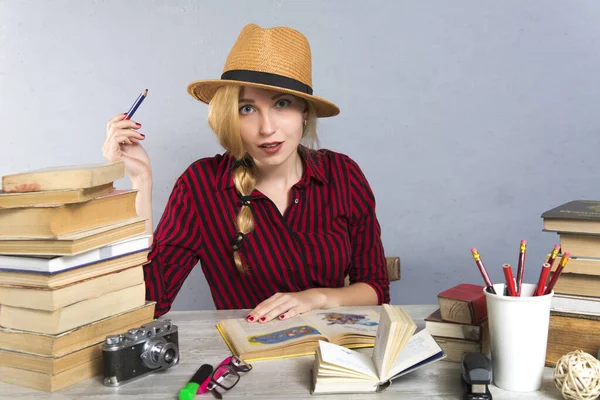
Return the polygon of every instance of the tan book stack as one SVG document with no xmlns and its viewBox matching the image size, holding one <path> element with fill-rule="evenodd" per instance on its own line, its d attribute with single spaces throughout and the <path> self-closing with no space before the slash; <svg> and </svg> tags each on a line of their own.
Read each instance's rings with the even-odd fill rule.
<svg viewBox="0 0 600 400">
<path fill-rule="evenodd" d="M 445 361 L 460 362 L 465 352 L 481 352 L 489 356 L 490 349 L 489 332 L 487 321 L 487 312 L 485 298 L 482 286 L 467 284 L 460 284 L 438 294 L 438 301 L 440 308 L 425 318 L 425 327 L 444 351 L 446 355 Z"/>
<path fill-rule="evenodd" d="M 2 177 L 2 189 L 0 193 L 0 381 L 45 391 L 53 392 L 102 373 L 102 344 L 106 336 L 123 332 L 153 320 L 154 303 L 145 301 L 145 287 L 142 267 L 147 261 L 150 235 L 145 234 L 145 221 L 137 215 L 135 207 L 136 190 L 114 190 L 113 182 L 124 175 L 123 163 L 112 163 L 57 167 Z"/>
<path fill-rule="evenodd" d="M 548 366 L 555 366 L 559 359 L 568 352 L 579 349 L 595 356 L 600 348 L 600 281 L 600 201 L 586 200 L 574 200 L 542 213 L 544 231 L 558 233 L 561 254 L 570 253 L 570 258 L 554 288 L 555 293 L 552 302 L 546 362 Z M 561 260 L 560 254 L 553 264 L 551 271 L 555 271 Z"/>
</svg>

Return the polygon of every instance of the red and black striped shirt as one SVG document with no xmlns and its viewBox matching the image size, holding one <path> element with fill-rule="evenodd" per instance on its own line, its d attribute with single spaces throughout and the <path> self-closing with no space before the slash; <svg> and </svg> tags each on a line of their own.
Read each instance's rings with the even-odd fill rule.
<svg viewBox="0 0 600 400">
<path fill-rule="evenodd" d="M 372 286 L 377 293 L 379 304 L 389 302 L 389 283 L 384 252 L 380 236 L 380 226 L 375 215 L 375 200 L 371 189 L 359 166 L 346 155 L 327 150 L 309 150 L 302 146 L 299 151 L 303 164 L 303 177 L 291 189 L 289 206 L 282 215 L 274 203 L 257 189 L 252 192 L 250 205 L 254 220 L 254 230 L 245 237 L 240 246 L 240 255 L 249 273 L 243 274 L 236 269 L 231 249 L 236 230 L 235 221 L 241 206 L 240 195 L 234 187 L 232 169 L 234 160 L 228 153 L 198 160 L 188 167 L 176 183 L 155 233 L 148 264 L 144 268 L 148 300 L 156 301 L 156 317 L 167 312 L 186 278 L 199 260 L 217 309 L 251 309 L 277 292 L 295 292 L 318 287 L 334 288 L 344 286 L 345 275 L 349 275 L 350 283 L 363 282 Z"/>
</svg>

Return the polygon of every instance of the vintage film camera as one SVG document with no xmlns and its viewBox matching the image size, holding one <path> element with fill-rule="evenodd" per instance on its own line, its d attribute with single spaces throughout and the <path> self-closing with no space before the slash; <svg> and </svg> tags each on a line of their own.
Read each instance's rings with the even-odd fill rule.
<svg viewBox="0 0 600 400">
<path fill-rule="evenodd" d="M 118 386 L 151 373 L 169 368 L 179 363 L 178 333 L 177 326 L 171 324 L 169 319 L 157 320 L 143 325 L 139 328 L 130 330 L 126 333 L 106 337 L 103 347 L 104 386 Z"/>
</svg>

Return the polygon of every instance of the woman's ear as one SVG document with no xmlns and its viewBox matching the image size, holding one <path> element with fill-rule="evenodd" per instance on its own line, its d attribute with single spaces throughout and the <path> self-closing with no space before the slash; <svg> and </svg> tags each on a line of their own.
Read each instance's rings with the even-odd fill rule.
<svg viewBox="0 0 600 400">
<path fill-rule="evenodd" d="M 308 118 L 309 110 L 309 106 L 307 101 L 305 99 L 304 101 L 304 109 L 302 115 L 304 121 L 306 121 Z"/>
</svg>

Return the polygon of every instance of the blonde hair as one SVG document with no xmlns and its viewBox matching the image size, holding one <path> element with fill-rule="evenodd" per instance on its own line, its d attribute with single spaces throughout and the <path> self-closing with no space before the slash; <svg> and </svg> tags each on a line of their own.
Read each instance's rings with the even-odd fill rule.
<svg viewBox="0 0 600 400">
<path fill-rule="evenodd" d="M 249 196 L 256 187 L 257 179 L 256 170 L 252 159 L 245 149 L 240 135 L 239 114 L 239 97 L 242 86 L 236 85 L 227 85 L 219 88 L 216 92 L 209 104 L 208 117 L 208 122 L 222 147 L 226 149 L 236 161 L 233 170 L 234 183 L 235 187 L 240 194 L 241 207 L 235 221 L 236 229 L 236 235 L 232 242 L 233 257 L 236 267 L 240 273 L 248 272 L 243 264 L 239 254 L 240 244 L 244 237 L 254 229 L 254 221 L 250 205 Z M 304 125 L 302 140 L 307 147 L 313 148 L 319 144 L 316 132 L 317 118 L 315 108 L 309 101 L 305 101 L 308 109 L 308 115 Z"/>
</svg>

